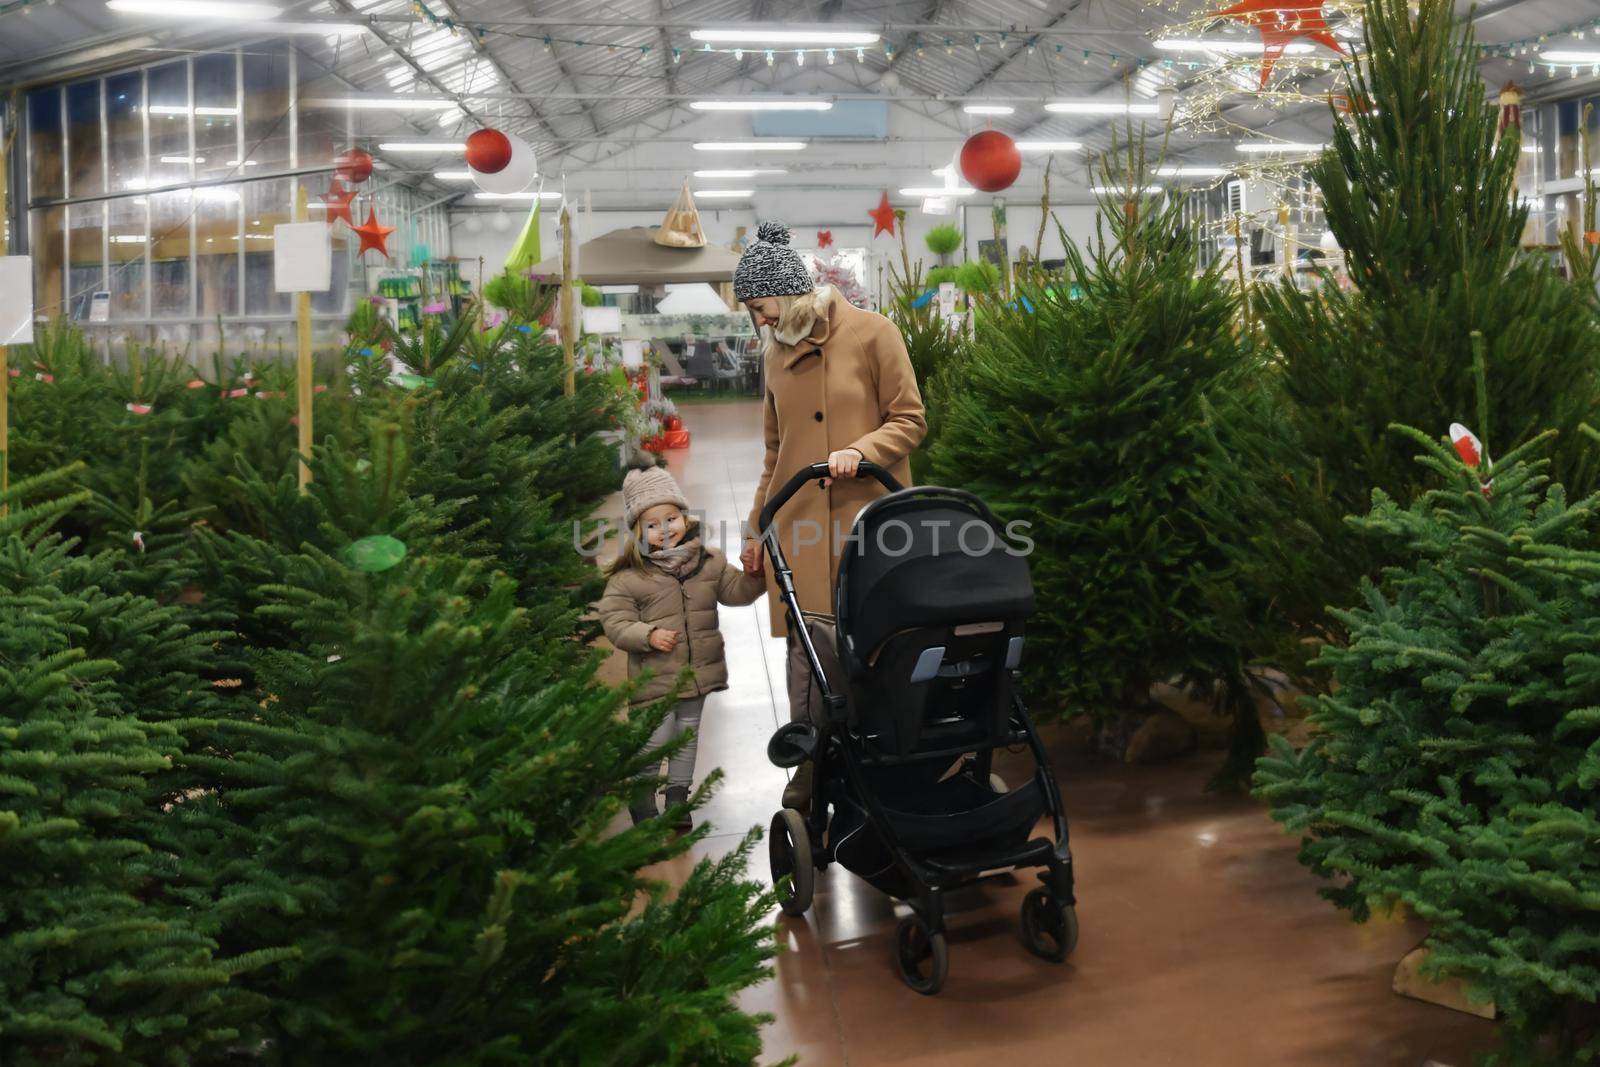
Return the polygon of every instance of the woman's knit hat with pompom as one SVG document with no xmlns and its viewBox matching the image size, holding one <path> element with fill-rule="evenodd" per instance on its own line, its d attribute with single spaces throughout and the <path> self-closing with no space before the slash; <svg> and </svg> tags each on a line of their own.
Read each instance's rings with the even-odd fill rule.
<svg viewBox="0 0 1600 1067">
<path fill-rule="evenodd" d="M 790 232 L 783 223 L 774 220 L 760 223 L 757 230 L 757 240 L 744 251 L 733 274 L 734 296 L 741 301 L 764 297 L 807 294 L 814 288 L 809 272 L 799 254 L 789 248 Z"/>
</svg>

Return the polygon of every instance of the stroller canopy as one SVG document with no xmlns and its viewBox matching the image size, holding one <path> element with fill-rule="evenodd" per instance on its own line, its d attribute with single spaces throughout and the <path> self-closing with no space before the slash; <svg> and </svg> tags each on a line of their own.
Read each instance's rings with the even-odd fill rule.
<svg viewBox="0 0 1600 1067">
<path fill-rule="evenodd" d="M 857 519 L 850 547 L 841 567 L 843 601 L 839 604 L 839 625 L 852 640 L 858 655 L 868 657 L 894 633 L 916 627 L 1021 619 L 1033 610 L 1033 593 L 1026 559 L 1004 540 L 1003 532 L 975 506 L 953 497 L 912 497 L 900 501 L 891 495 L 869 505 Z"/>
</svg>

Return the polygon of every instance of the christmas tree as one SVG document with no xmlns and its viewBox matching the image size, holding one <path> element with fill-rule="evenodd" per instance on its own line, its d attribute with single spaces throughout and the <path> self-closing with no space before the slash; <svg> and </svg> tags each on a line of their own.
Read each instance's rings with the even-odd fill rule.
<svg viewBox="0 0 1600 1067">
<path fill-rule="evenodd" d="M 244 987 L 251 971 L 287 960 L 293 951 L 264 943 L 250 956 L 217 952 L 222 913 L 210 888 L 218 874 L 179 826 L 189 818 L 172 810 L 190 800 L 193 783 L 177 767 L 218 706 L 198 668 L 219 635 L 188 631 L 178 608 L 122 591 L 122 554 L 81 555 L 51 527 L 88 500 L 88 492 L 51 496 L 83 472 L 72 468 L 18 483 L 0 499 L 11 512 L 0 519 L 0 901 L 0 1061 L 18 1065 L 179 1062 L 218 1057 L 253 1033 L 267 1002 Z M 228 860 L 242 880 L 249 881 L 252 859 L 246 852 Z"/>
<path fill-rule="evenodd" d="M 1398 902 L 1428 922 L 1431 970 L 1463 978 L 1474 997 L 1493 1002 L 1505 1024 L 1503 1062 L 1569 1064 L 1600 1055 L 1595 1003 L 1600 997 L 1600 824 L 1593 800 L 1600 781 L 1600 553 L 1584 549 L 1600 530 L 1600 496 L 1570 503 L 1562 486 L 1549 481 L 1548 435 L 1538 437 L 1494 463 L 1468 466 L 1449 449 L 1410 429 L 1397 434 L 1437 484 L 1406 507 L 1378 489 L 1371 510 L 1353 528 L 1383 543 L 1394 560 L 1381 588 L 1365 581 L 1357 606 L 1336 613 L 1350 640 L 1320 655 L 1338 688 L 1313 702 L 1314 740 L 1298 754 L 1281 738 L 1260 762 L 1255 782 L 1277 820 L 1304 837 L 1301 861 L 1334 882 L 1323 894 L 1359 919 Z"/>
<path fill-rule="evenodd" d="M 1051 694 L 1061 713 L 1091 712 L 1102 719 L 1115 710 L 1149 708 L 1151 685 L 1180 677 L 1207 686 L 1236 717 L 1235 750 L 1223 778 L 1245 774 L 1259 749 L 1260 730 L 1245 689 L 1241 658 L 1220 624 L 1216 573 L 1227 569 L 1201 505 L 1209 476 L 1197 459 L 1214 433 L 1230 434 L 1229 405 L 1241 382 L 1260 372 L 1259 361 L 1233 337 L 1236 300 L 1217 266 L 1200 268 L 1197 236 L 1183 225 L 1179 201 L 1108 198 L 1102 204 L 1099 236 L 1085 251 L 1068 242 L 1065 276 L 1048 289 L 1023 279 L 1012 302 L 986 304 L 971 351 L 937 376 L 936 391 L 946 410 L 930 456 L 933 481 L 976 491 L 1005 522 L 1026 521 L 1037 609 L 1029 624 L 1028 679 L 1034 691 Z M 1124 159 L 1105 165 L 1107 187 L 1142 187 L 1147 170 L 1142 149 L 1130 146 Z"/>
<path fill-rule="evenodd" d="M 690 847 L 695 837 L 672 840 L 664 823 L 610 834 L 633 780 L 655 757 L 640 754 L 658 715 L 619 716 L 626 695 L 595 683 L 596 654 L 559 636 L 558 619 L 529 620 L 515 579 L 441 550 L 458 540 L 443 526 L 415 523 L 431 502 L 373 508 L 404 475 L 374 461 L 364 468 L 331 451 L 318 454 L 311 492 L 291 530 L 318 529 L 293 550 L 251 540 L 238 530 L 211 543 L 244 559 L 243 571 L 273 578 L 256 590 L 256 610 L 275 642 L 248 652 L 257 706 L 224 727 L 218 756 L 193 760 L 195 770 L 211 775 L 230 814 L 252 834 L 274 885 L 287 886 L 292 902 L 243 911 L 224 944 L 241 954 L 288 942 L 299 957 L 259 986 L 275 1003 L 276 1044 L 309 1062 L 402 1058 L 431 1063 L 540 1062 L 567 1032 L 612 1033 L 634 1063 L 745 1063 L 758 1047 L 757 1022 L 733 1008 L 732 995 L 766 974 L 768 896 L 740 877 L 748 847 L 702 867 L 670 905 L 639 872 Z M 363 521 L 369 537 L 416 538 L 375 564 L 352 554 Z M 627 917 L 641 895 L 644 913 Z"/>
<path fill-rule="evenodd" d="M 1600 404 L 1600 339 L 1590 301 L 1562 279 L 1543 256 L 1523 256 L 1518 247 L 1528 212 L 1513 193 L 1520 144 L 1515 126 L 1496 140 L 1496 113 L 1479 75 L 1471 28 L 1447 0 L 1371 0 L 1363 10 L 1364 45 L 1350 65 L 1349 113 L 1335 115 L 1332 146 L 1308 168 L 1325 202 L 1328 227 L 1339 240 L 1354 287 L 1349 292 L 1330 284 L 1309 295 L 1287 284 L 1260 292 L 1261 321 L 1280 358 L 1262 413 L 1261 456 L 1272 462 L 1243 464 L 1270 473 L 1264 482 L 1239 481 L 1230 507 L 1236 514 L 1270 512 L 1275 519 L 1239 555 L 1264 605 L 1260 642 L 1293 660 L 1308 638 L 1339 640 L 1340 628 L 1324 608 L 1351 602 L 1360 578 L 1375 574 L 1383 559 L 1377 544 L 1349 535 L 1343 516 L 1364 511 L 1374 488 L 1408 500 L 1420 485 L 1407 445 L 1388 432 L 1390 423 L 1434 427 L 1463 419 L 1473 410 L 1473 335 L 1481 336 L 1497 440 L 1506 451 L 1550 428 L 1560 431 L 1552 456 L 1554 474 L 1574 491 L 1588 491 L 1596 476 L 1575 429 Z"/>
</svg>

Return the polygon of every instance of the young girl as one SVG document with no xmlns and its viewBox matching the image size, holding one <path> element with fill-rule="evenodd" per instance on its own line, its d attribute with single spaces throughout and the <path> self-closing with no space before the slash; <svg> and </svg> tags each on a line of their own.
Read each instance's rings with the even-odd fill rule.
<svg viewBox="0 0 1600 1067">
<path fill-rule="evenodd" d="M 649 670 L 653 675 L 633 694 L 632 708 L 656 703 L 669 692 L 686 664 L 694 673 L 673 709 L 652 736 L 651 745 L 657 749 L 688 730 L 697 734 L 704 700 L 708 693 L 727 688 L 727 671 L 718 624 L 717 604 L 748 605 L 765 591 L 764 578 L 729 565 L 721 553 L 702 544 L 698 523 L 685 514 L 688 505 L 677 483 L 665 468 L 630 471 L 623 484 L 625 535 L 617 560 L 610 567 L 608 584 L 597 608 L 607 637 L 615 647 L 628 653 L 629 678 Z M 669 760 L 665 799 L 669 807 L 686 801 L 693 774 L 698 737 L 694 736 Z M 629 808 L 635 824 L 659 815 L 653 792 L 641 792 Z M 693 826 L 685 810 L 675 828 L 686 831 Z"/>
</svg>

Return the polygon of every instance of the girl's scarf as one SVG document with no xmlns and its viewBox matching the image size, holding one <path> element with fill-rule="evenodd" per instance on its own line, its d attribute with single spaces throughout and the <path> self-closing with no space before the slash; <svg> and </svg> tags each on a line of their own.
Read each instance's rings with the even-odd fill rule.
<svg viewBox="0 0 1600 1067">
<path fill-rule="evenodd" d="M 673 577 L 681 579 L 687 576 L 699 564 L 702 553 L 702 542 L 697 530 L 685 541 L 673 547 L 664 547 L 647 551 L 644 557 L 647 561 Z"/>
</svg>

